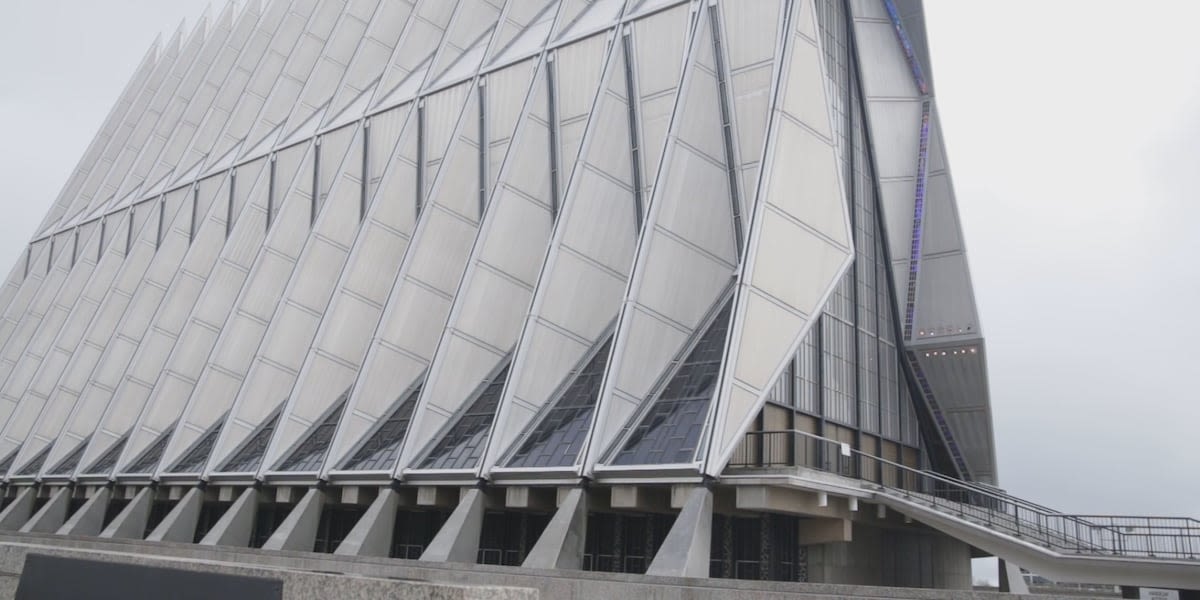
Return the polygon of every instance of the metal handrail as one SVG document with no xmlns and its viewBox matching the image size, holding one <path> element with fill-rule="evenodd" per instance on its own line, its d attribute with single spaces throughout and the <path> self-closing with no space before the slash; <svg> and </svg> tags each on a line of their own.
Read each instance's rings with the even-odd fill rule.
<svg viewBox="0 0 1200 600">
<path fill-rule="evenodd" d="M 1200 559 L 1200 520 L 1184 517 L 1160 517 L 1065 514 L 978 483 L 963 481 L 944 475 L 914 468 L 862 452 L 845 443 L 797 430 L 747 432 L 728 465 L 733 468 L 754 468 L 804 466 L 872 482 L 878 491 L 926 504 L 933 508 L 1056 550 L 1089 555 Z"/>
</svg>

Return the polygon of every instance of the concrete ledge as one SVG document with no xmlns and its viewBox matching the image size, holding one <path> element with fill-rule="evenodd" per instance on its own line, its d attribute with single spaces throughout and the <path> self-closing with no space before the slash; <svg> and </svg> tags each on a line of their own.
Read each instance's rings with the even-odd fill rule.
<svg viewBox="0 0 1200 600">
<path fill-rule="evenodd" d="M 36 554 L 122 564 L 176 569 L 199 572 L 267 578 L 282 581 L 282 600 L 323 600 L 327 598 L 361 599 L 384 598 L 399 600 L 421 600 L 431 598 L 442 600 L 537 600 L 538 593 L 536 589 L 499 586 L 462 585 L 308 572 L 289 569 L 239 565 L 226 562 L 204 562 L 138 554 L 116 553 L 8 543 L 0 545 L 0 561 L 8 573 L 21 573 L 27 555 Z"/>
<path fill-rule="evenodd" d="M 154 558 L 199 562 L 233 563 L 239 566 L 272 569 L 298 569 L 369 577 L 410 579 L 452 583 L 525 587 L 539 589 L 542 598 L 606 598 L 664 600 L 740 600 L 746 598 L 774 600 L 829 600 L 833 598 L 940 600 L 1080 600 L 1080 596 L 1023 596 L 998 593 L 830 584 L 720 579 L 701 579 L 584 571 L 568 571 L 487 565 L 440 563 L 370 557 L 345 557 L 310 552 L 266 551 L 259 549 L 203 546 L 187 543 L 154 542 L 126 539 L 110 539 L 3 532 L 0 536 L 0 572 L 19 572 L 21 564 L 6 559 L 5 547 L 11 545 L 83 550 L 123 554 L 152 554 Z"/>
</svg>

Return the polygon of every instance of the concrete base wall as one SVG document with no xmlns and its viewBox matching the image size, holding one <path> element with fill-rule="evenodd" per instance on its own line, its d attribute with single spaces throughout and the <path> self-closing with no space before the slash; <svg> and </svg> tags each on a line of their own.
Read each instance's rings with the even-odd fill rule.
<svg viewBox="0 0 1200 600">
<path fill-rule="evenodd" d="M 16 578 L 22 572 L 26 557 L 32 553 L 70 558 L 229 575 L 258 577 L 276 580 L 282 582 L 282 600 L 323 600 L 327 598 L 361 599 L 384 598 L 395 600 L 421 600 L 431 598 L 446 600 L 534 600 L 539 597 L 535 589 L 494 586 L 449 584 L 362 577 L 349 577 L 332 574 L 288 570 L 259 566 L 247 566 L 230 563 L 203 563 L 145 554 L 103 554 L 93 551 L 18 544 L 0 544 L 0 570 L 4 575 L 0 582 L 0 600 L 15 598 Z"/>
<path fill-rule="evenodd" d="M 10 552 L 24 553 L 32 546 L 55 549 L 92 550 L 111 553 L 151 555 L 153 559 L 173 559 L 183 561 L 213 561 L 253 569 L 287 569 L 344 573 L 352 579 L 358 576 L 466 584 L 534 588 L 546 599 L 571 598 L 598 598 L 668 600 L 741 600 L 747 598 L 778 600 L 849 598 L 943 600 L 1052 600 L 1054 596 L 1021 596 L 996 593 L 719 579 L 696 579 L 625 574 L 427 562 L 369 557 L 344 557 L 306 552 L 274 552 L 251 548 L 215 547 L 190 544 L 166 543 L 30 534 L 0 533 L 0 592 L 3 587 L 3 572 L 19 572 L 18 568 L 4 558 Z M 323 597 L 355 598 L 365 596 L 331 593 Z M 0 594 L 0 600 L 11 597 Z M 9 546 L 22 546 L 15 550 Z"/>
<path fill-rule="evenodd" d="M 935 532 L 917 532 L 868 526 L 856 522 L 853 526 L 853 541 L 808 545 L 808 581 L 815 582 L 860 585 L 918 587 L 958 590 L 970 590 L 972 582 L 970 548 L 962 542 Z"/>
</svg>

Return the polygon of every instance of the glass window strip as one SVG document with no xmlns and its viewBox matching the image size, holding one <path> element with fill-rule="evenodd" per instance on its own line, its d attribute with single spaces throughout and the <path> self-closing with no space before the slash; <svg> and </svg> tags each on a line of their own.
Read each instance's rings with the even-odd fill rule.
<svg viewBox="0 0 1200 600">
<path fill-rule="evenodd" d="M 154 441 L 125 471 L 129 473 L 141 474 L 152 473 L 158 465 L 161 459 L 171 435 L 174 430 L 174 425 L 164 430 Z"/>
<path fill-rule="evenodd" d="M 280 463 L 276 470 L 280 471 L 301 472 L 315 472 L 319 470 L 328 452 L 329 447 L 346 405 L 346 401 L 352 390 L 352 386 L 340 395 L 334 407 L 325 418 L 317 424 L 310 428 L 305 439 Z"/>
<path fill-rule="evenodd" d="M 617 465 L 676 464 L 692 462 L 699 445 L 709 406 L 716 391 L 720 370 L 724 357 L 725 344 L 733 303 L 732 298 L 722 298 L 723 306 L 676 369 L 665 387 L 656 396 L 648 411 L 642 416 L 610 464 Z"/>
<path fill-rule="evenodd" d="M 256 471 L 260 465 L 276 426 L 281 410 L 277 410 L 246 440 L 223 466 L 219 471 L 229 473 L 240 473 Z"/>
<path fill-rule="evenodd" d="M 206 433 L 168 470 L 172 473 L 193 473 L 198 472 L 205 466 L 226 419 L 223 415 Z"/>
<path fill-rule="evenodd" d="M 523 437 L 518 450 L 505 465 L 510 468 L 564 467 L 574 465 L 587 438 L 609 358 L 613 337 L 610 333 L 586 359 L 583 366 L 572 370 L 568 377 L 569 383 L 550 408 Z"/>
<path fill-rule="evenodd" d="M 498 372 L 482 382 L 478 388 L 474 399 L 469 406 L 445 432 L 419 465 L 421 469 L 453 470 L 474 468 L 482 456 L 501 396 L 508 377 L 511 355 L 502 362 Z"/>
<path fill-rule="evenodd" d="M 90 465 L 86 472 L 88 473 L 107 474 L 112 472 L 115 467 L 120 455 L 124 448 L 128 440 L 128 436 L 123 436 Z"/>
<path fill-rule="evenodd" d="M 394 409 L 364 441 L 344 463 L 341 468 L 345 470 L 370 471 L 391 470 L 398 456 L 401 445 L 406 435 L 423 384 L 418 383 L 414 389 L 402 396 Z"/>
</svg>

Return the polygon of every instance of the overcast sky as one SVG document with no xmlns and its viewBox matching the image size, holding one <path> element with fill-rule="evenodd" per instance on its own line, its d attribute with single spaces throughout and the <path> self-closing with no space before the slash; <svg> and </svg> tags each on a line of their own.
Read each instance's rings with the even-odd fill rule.
<svg viewBox="0 0 1200 600">
<path fill-rule="evenodd" d="M 1200 40 L 1194 34 L 1200 2 L 1125 3 L 1063 0 L 1002 4 L 953 0 L 926 0 L 927 18 L 937 95 L 988 351 L 1001 484 L 1013 493 L 1067 512 L 1200 516 L 1200 402 L 1197 397 L 1200 284 L 1200 63 Z M 0 149 L 0 261 L 5 275 L 77 162 L 156 33 L 168 37 L 182 18 L 192 23 L 205 8 L 200 0 L 42 0 L 5 3 L 0 21 L 0 119 L 6 131 Z"/>
</svg>

